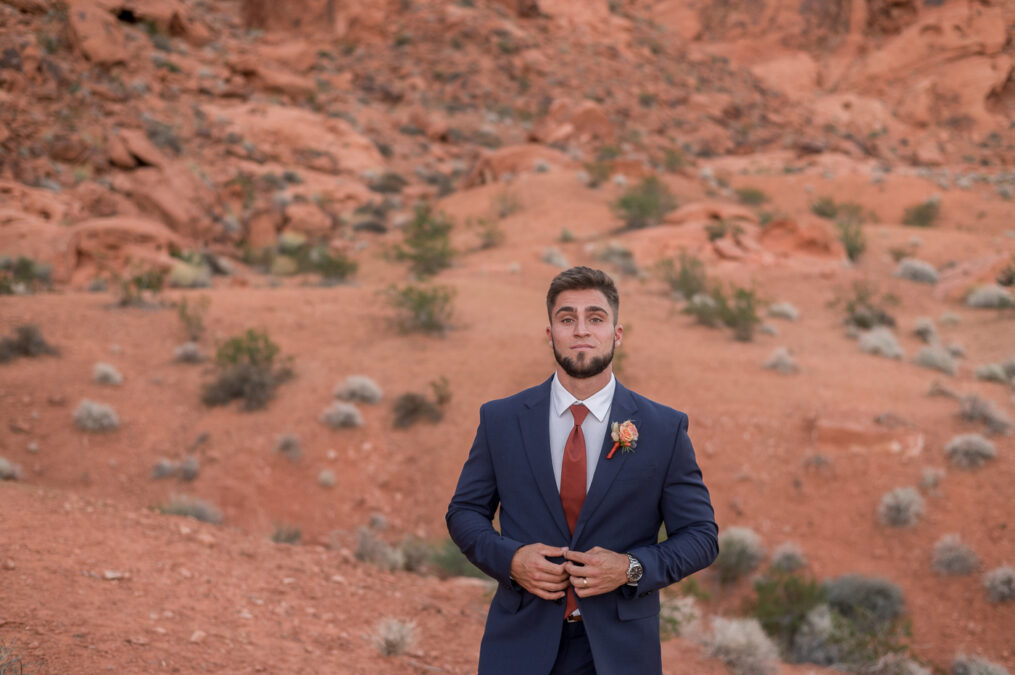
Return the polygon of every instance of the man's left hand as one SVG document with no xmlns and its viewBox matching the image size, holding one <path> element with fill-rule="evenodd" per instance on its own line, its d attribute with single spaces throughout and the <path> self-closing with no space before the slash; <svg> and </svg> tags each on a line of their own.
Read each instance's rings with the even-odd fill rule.
<svg viewBox="0 0 1015 675">
<path fill-rule="evenodd" d="M 627 555 L 611 551 L 597 546 L 586 552 L 567 550 L 563 556 L 568 560 L 564 564 L 564 570 L 570 575 L 570 580 L 578 597 L 586 597 L 609 593 L 627 582 L 627 572 L 630 562 Z"/>
</svg>

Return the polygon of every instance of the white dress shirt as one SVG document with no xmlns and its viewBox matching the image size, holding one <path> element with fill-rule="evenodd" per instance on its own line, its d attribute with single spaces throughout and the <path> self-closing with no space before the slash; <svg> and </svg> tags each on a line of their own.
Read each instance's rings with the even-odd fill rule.
<svg viewBox="0 0 1015 675">
<path fill-rule="evenodd" d="M 576 399 L 559 381 L 555 372 L 551 384 L 551 401 L 549 415 L 550 446 L 551 460 L 558 491 L 560 487 L 562 465 L 565 445 L 574 425 L 574 419 L 569 408 L 576 403 L 582 403 L 589 411 L 582 425 L 582 430 L 586 444 L 586 465 L 587 469 L 586 494 L 590 488 L 608 428 L 610 412 L 616 384 L 615 378 L 612 374 L 608 383 L 601 389 L 583 401 Z"/>
</svg>

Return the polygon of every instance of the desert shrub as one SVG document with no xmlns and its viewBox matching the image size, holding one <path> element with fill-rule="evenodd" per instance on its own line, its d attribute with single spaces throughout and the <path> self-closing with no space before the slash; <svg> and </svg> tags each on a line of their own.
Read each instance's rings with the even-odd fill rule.
<svg viewBox="0 0 1015 675">
<path fill-rule="evenodd" d="M 954 437 L 945 445 L 944 452 L 951 463 L 959 468 L 968 469 L 977 469 L 981 467 L 987 462 L 996 459 L 996 450 L 994 444 L 979 434 L 962 434 Z"/>
<path fill-rule="evenodd" d="M 881 631 L 901 618 L 905 608 L 904 594 L 898 586 L 889 580 L 853 574 L 839 577 L 825 582 L 829 606 L 861 630 L 870 633 Z"/>
<path fill-rule="evenodd" d="M 169 502 L 159 507 L 160 511 L 165 514 L 185 516 L 207 523 L 218 524 L 222 522 L 223 516 L 217 507 L 207 501 L 185 495 L 173 495 Z"/>
<path fill-rule="evenodd" d="M 331 285 L 343 282 L 358 271 L 358 264 L 339 251 L 330 251 L 324 247 L 318 246 L 310 249 L 307 255 L 310 269 L 319 274 L 323 285 Z"/>
<path fill-rule="evenodd" d="M 413 621 L 403 621 L 392 618 L 385 618 L 378 622 L 374 636 L 374 643 L 379 652 L 385 656 L 390 656 L 402 654 L 414 644 L 416 625 Z"/>
<path fill-rule="evenodd" d="M 991 434 L 1002 435 L 1008 434 L 1012 428 L 1012 422 L 1005 412 L 992 401 L 973 394 L 964 396 L 959 399 L 960 405 L 959 415 L 964 421 L 983 423 L 987 432 Z"/>
<path fill-rule="evenodd" d="M 680 635 L 686 630 L 693 631 L 701 618 L 701 612 L 694 597 L 690 595 L 681 595 L 676 597 L 668 596 L 661 597 L 660 610 L 660 636 L 663 640 Z"/>
<path fill-rule="evenodd" d="M 344 400 L 375 404 L 381 401 L 383 394 L 382 390 L 372 379 L 365 375 L 350 375 L 334 389 L 334 397 Z"/>
<path fill-rule="evenodd" d="M 835 218 L 837 211 L 837 205 L 833 198 L 826 196 L 820 197 L 811 204 L 811 211 L 816 215 L 823 218 L 830 219 Z"/>
<path fill-rule="evenodd" d="M 739 202 L 744 205 L 751 206 L 759 206 L 769 200 L 768 195 L 760 189 L 753 187 L 745 187 L 734 190 Z"/>
<path fill-rule="evenodd" d="M 166 281 L 171 288 L 204 288 L 211 285 L 211 269 L 205 264 L 196 265 L 180 260 L 178 260 L 172 264 L 166 277 Z"/>
<path fill-rule="evenodd" d="M 986 573 L 983 578 L 983 584 L 987 594 L 988 600 L 993 603 L 1012 602 L 1015 598 L 1015 569 L 1009 566 L 1005 565 L 996 568 Z"/>
<path fill-rule="evenodd" d="M 477 229 L 479 238 L 479 249 L 484 250 L 494 248 L 501 245 L 506 240 L 506 234 L 497 221 L 485 218 L 480 218 L 474 221 L 468 220 L 466 225 Z"/>
<path fill-rule="evenodd" d="M 408 183 L 408 180 L 396 172 L 390 171 L 386 171 L 368 182 L 367 187 L 371 190 L 383 194 L 396 194 L 401 192 Z"/>
<path fill-rule="evenodd" d="M 337 479 L 333 470 L 329 469 L 322 469 L 318 475 L 317 482 L 321 487 L 330 488 L 334 487 L 336 485 Z"/>
<path fill-rule="evenodd" d="M 778 649 L 765 633 L 756 619 L 726 619 L 716 616 L 712 621 L 713 634 L 709 643 L 710 655 L 723 661 L 735 675 L 770 675 L 778 672 Z"/>
<path fill-rule="evenodd" d="M 393 249 L 396 259 L 410 262 L 410 269 L 420 278 L 431 276 L 451 266 L 455 252 L 451 245 L 450 238 L 453 223 L 445 214 L 434 212 L 428 204 L 418 204 L 415 209 L 414 218 L 406 226 L 403 233 L 403 243 Z"/>
<path fill-rule="evenodd" d="M 698 258 L 682 250 L 675 264 L 673 259 L 668 258 L 660 261 L 656 269 L 673 294 L 679 293 L 683 298 L 690 298 L 706 291 L 707 281 L 704 263 Z"/>
<path fill-rule="evenodd" d="M 393 571 L 403 569 L 405 561 L 403 553 L 400 548 L 392 546 L 386 542 L 376 537 L 370 529 L 361 527 L 358 532 L 358 538 L 357 547 L 354 553 L 355 557 L 359 560 L 370 563 L 385 571 Z"/>
<path fill-rule="evenodd" d="M 73 420 L 77 428 L 84 431 L 110 431 L 119 427 L 119 419 L 114 409 L 109 405 L 96 402 L 83 398 L 73 413 Z"/>
<path fill-rule="evenodd" d="M 929 263 L 919 260 L 911 258 L 905 258 L 900 260 L 894 272 L 894 276 L 900 278 L 920 283 L 936 284 L 939 278 L 937 270 Z"/>
<path fill-rule="evenodd" d="M 20 466 L 13 463 L 3 457 L 0 457 L 0 480 L 5 481 L 9 481 L 20 480 L 22 474 Z"/>
<path fill-rule="evenodd" d="M 204 361 L 204 355 L 199 345 L 195 342 L 186 342 L 174 349 L 174 361 L 184 363 L 200 363 Z"/>
<path fill-rule="evenodd" d="M 973 308 L 1000 309 L 1015 307 L 1015 300 L 1007 289 L 995 284 L 988 284 L 977 287 L 970 292 L 965 301 L 966 306 Z"/>
<path fill-rule="evenodd" d="M 31 324 L 23 324 L 15 327 L 12 336 L 0 338 L 0 363 L 8 362 L 18 357 L 28 357 L 33 358 L 45 355 L 58 355 L 59 351 L 45 340 L 38 326 Z"/>
<path fill-rule="evenodd" d="M 609 242 L 601 251 L 598 255 L 598 259 L 603 262 L 610 264 L 622 274 L 630 276 L 637 276 L 640 271 L 633 255 L 629 249 L 618 243 L 614 242 Z"/>
<path fill-rule="evenodd" d="M 770 317 L 784 319 L 790 321 L 797 321 L 799 317 L 799 312 L 791 303 L 783 301 L 771 304 L 766 311 L 766 315 Z"/>
<path fill-rule="evenodd" d="M 202 400 L 207 406 L 225 405 L 236 399 L 241 399 L 245 410 L 255 410 L 265 407 L 274 396 L 277 386 L 293 374 L 286 358 L 280 366 L 275 363 L 280 348 L 270 338 L 265 330 L 248 329 L 244 334 L 231 338 L 218 347 L 215 360 L 218 370 L 217 377 L 203 387 Z"/>
<path fill-rule="evenodd" d="M 298 544 L 302 537 L 302 531 L 300 527 L 291 525 L 277 524 L 272 534 L 271 539 L 272 542 L 292 545 Z"/>
<path fill-rule="evenodd" d="M 901 359 L 904 355 L 902 350 L 893 332 L 885 326 L 878 326 L 861 334 L 859 341 L 859 347 L 862 352 L 893 359 Z"/>
<path fill-rule="evenodd" d="M 723 238 L 728 234 L 735 239 L 743 233 L 743 228 L 738 224 L 719 219 L 720 220 L 714 220 L 705 225 L 704 229 L 709 241 L 713 242 Z"/>
<path fill-rule="evenodd" d="M 930 344 L 934 343 L 937 339 L 937 332 L 932 319 L 923 317 L 917 319 L 914 327 L 913 334 L 920 338 L 924 342 Z"/>
<path fill-rule="evenodd" d="M 202 295 L 196 302 L 190 303 L 187 298 L 181 299 L 177 306 L 177 315 L 184 328 L 189 341 L 195 342 L 200 339 L 204 332 L 204 321 L 205 315 L 210 304 L 210 298 L 206 295 Z"/>
<path fill-rule="evenodd" d="M 286 432 L 276 436 L 273 452 L 282 455 L 292 462 L 298 461 L 302 456 L 302 445 L 299 436 L 293 433 Z"/>
<path fill-rule="evenodd" d="M 939 371 L 954 376 L 957 372 L 957 366 L 955 360 L 948 351 L 939 347 L 929 346 L 921 348 L 914 359 L 914 363 L 920 366 Z"/>
<path fill-rule="evenodd" d="M 711 294 L 697 293 L 690 298 L 683 312 L 693 316 L 699 324 L 709 327 L 716 327 L 721 324 L 721 304 L 725 305 L 726 299 L 721 287 L 713 287 Z"/>
<path fill-rule="evenodd" d="M 940 215 L 940 199 L 933 197 L 923 202 L 906 208 L 902 221 L 906 225 L 921 227 L 929 227 L 935 225 Z"/>
<path fill-rule="evenodd" d="M 799 366 L 786 347 L 777 347 L 764 363 L 762 368 L 774 370 L 781 374 L 793 374 L 799 371 Z"/>
<path fill-rule="evenodd" d="M 836 226 L 838 233 L 838 239 L 843 246 L 849 260 L 856 262 L 866 250 L 866 238 L 860 224 L 849 222 L 837 222 Z"/>
<path fill-rule="evenodd" d="M 196 479 L 200 472 L 200 460 L 195 456 L 189 455 L 185 457 L 180 465 L 180 479 L 186 482 L 190 482 Z"/>
<path fill-rule="evenodd" d="M 422 287 L 409 284 L 401 288 L 392 285 L 386 292 L 389 304 L 397 310 L 396 325 L 403 332 L 443 333 L 451 328 L 452 303 L 456 290 L 449 286 L 441 286 Z"/>
<path fill-rule="evenodd" d="M 429 559 L 432 567 L 440 578 L 462 577 L 468 577 L 486 579 L 487 575 L 469 561 L 453 541 L 447 539 L 440 545 L 432 548 Z"/>
<path fill-rule="evenodd" d="M 50 265 L 22 256 L 13 259 L 5 256 L 0 256 L 0 295 L 32 293 L 41 288 L 50 288 L 52 269 Z"/>
<path fill-rule="evenodd" d="M 1009 382 L 1010 377 L 1002 364 L 995 364 L 984 364 L 976 367 L 974 371 L 975 377 L 980 380 L 1005 384 Z"/>
<path fill-rule="evenodd" d="M 25 669 L 25 664 L 21 656 L 12 648 L 0 642 L 0 675 L 30 675 L 36 671 L 30 671 Z"/>
<path fill-rule="evenodd" d="M 394 401 L 394 415 L 393 424 L 394 428 L 407 428 L 419 421 L 426 421 L 432 423 L 438 423 L 443 417 L 443 411 L 451 397 L 446 378 L 431 382 L 431 388 L 433 392 L 433 401 L 422 394 L 411 392 L 403 394 Z"/>
<path fill-rule="evenodd" d="M 771 556 L 771 568 L 777 572 L 786 573 L 790 573 L 806 567 L 807 564 L 805 556 L 801 548 L 796 543 L 790 542 L 785 542 L 774 549 Z"/>
<path fill-rule="evenodd" d="M 825 591 L 822 585 L 809 577 L 776 570 L 756 581 L 754 585 L 755 596 L 747 605 L 747 609 L 769 636 L 773 638 L 784 652 L 790 652 L 793 641 L 809 613 L 817 606 L 825 602 Z"/>
<path fill-rule="evenodd" d="M 888 312 L 887 307 L 897 303 L 897 299 L 890 295 L 882 295 L 879 299 L 877 289 L 872 285 L 862 281 L 856 281 L 852 286 L 852 295 L 844 298 L 840 298 L 833 302 L 834 305 L 843 300 L 846 315 L 845 320 L 846 325 L 855 327 L 862 330 L 868 330 L 878 326 L 894 327 L 896 323 L 894 317 Z"/>
<path fill-rule="evenodd" d="M 924 501 L 917 490 L 912 487 L 902 487 L 891 490 L 882 497 L 878 509 L 878 517 L 884 524 L 894 527 L 907 527 L 913 525 L 923 515 L 925 508 Z"/>
<path fill-rule="evenodd" d="M 123 382 L 123 377 L 119 371 L 111 364 L 103 362 L 99 362 L 94 365 L 93 370 L 93 381 L 98 384 L 113 386 L 120 386 Z"/>
<path fill-rule="evenodd" d="M 753 339 L 755 326 L 761 322 L 758 313 L 758 298 L 753 290 L 731 285 L 731 294 L 729 298 L 721 286 L 715 285 L 709 295 L 699 293 L 693 296 L 683 311 L 695 317 L 698 323 L 712 328 L 721 324 L 733 330 L 734 338 L 740 341 L 749 341 Z"/>
<path fill-rule="evenodd" d="M 624 220 L 625 227 L 629 229 L 638 229 L 658 225 L 666 215 L 677 206 L 677 201 L 666 185 L 655 176 L 650 176 L 643 179 L 640 183 L 623 194 L 613 205 L 616 214 Z"/>
<path fill-rule="evenodd" d="M 731 583 L 755 570 L 765 558 L 765 551 L 760 538 L 753 530 L 745 527 L 734 526 L 726 529 L 719 535 L 719 554 L 714 564 L 721 583 Z"/>
<path fill-rule="evenodd" d="M 154 298 L 163 290 L 166 274 L 164 270 L 134 266 L 117 279 L 118 293 L 117 304 L 121 307 L 143 307 L 151 304 L 150 298 Z"/>
<path fill-rule="evenodd" d="M 180 468 L 179 463 L 165 458 L 160 458 L 153 467 L 151 476 L 153 480 L 159 480 L 172 477 L 178 475 Z"/>
<path fill-rule="evenodd" d="M 508 190 L 504 190 L 497 193 L 493 198 L 491 206 L 494 214 L 498 219 L 503 219 L 520 212 L 523 208 L 521 197 L 517 194 Z"/>
<path fill-rule="evenodd" d="M 543 250 L 541 257 L 542 261 L 555 267 L 562 269 L 566 269 L 570 266 L 568 260 L 559 249 L 552 247 L 548 247 Z"/>
<path fill-rule="evenodd" d="M 321 413 L 320 420 L 333 429 L 362 426 L 364 422 L 361 413 L 354 404 L 340 401 L 334 401 Z"/>
<path fill-rule="evenodd" d="M 932 492 L 938 487 L 945 476 L 946 472 L 942 469 L 937 467 L 926 467 L 922 470 L 920 484 L 920 489 L 926 492 Z"/>
<path fill-rule="evenodd" d="M 583 163 L 583 169 L 585 176 L 585 184 L 590 188 L 594 189 L 607 182 L 612 174 L 612 164 L 608 161 L 597 160 Z"/>
<path fill-rule="evenodd" d="M 960 535 L 956 534 L 946 534 L 935 543 L 932 556 L 932 569 L 938 574 L 948 576 L 956 576 L 972 574 L 979 567 L 979 560 L 975 553 L 962 542 Z"/>
<path fill-rule="evenodd" d="M 952 664 L 950 675 L 1009 675 L 1009 671 L 1005 667 L 985 659 L 963 654 L 959 654 L 955 658 Z"/>
</svg>

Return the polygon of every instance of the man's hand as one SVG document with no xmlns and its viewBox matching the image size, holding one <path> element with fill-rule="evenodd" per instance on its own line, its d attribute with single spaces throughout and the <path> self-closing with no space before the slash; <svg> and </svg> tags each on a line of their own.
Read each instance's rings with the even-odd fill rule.
<svg viewBox="0 0 1015 675">
<path fill-rule="evenodd" d="M 627 582 L 627 572 L 630 562 L 626 554 L 617 553 L 597 546 L 584 553 L 567 550 L 564 554 L 567 561 L 562 565 L 578 597 L 586 597 L 609 593 Z"/>
<path fill-rule="evenodd" d="M 529 592 L 543 599 L 554 600 L 562 598 L 569 583 L 567 574 L 564 570 L 564 564 L 553 564 L 546 558 L 564 556 L 567 547 L 553 547 L 539 543 L 521 546 L 515 553 L 510 564 L 511 578 Z"/>
</svg>

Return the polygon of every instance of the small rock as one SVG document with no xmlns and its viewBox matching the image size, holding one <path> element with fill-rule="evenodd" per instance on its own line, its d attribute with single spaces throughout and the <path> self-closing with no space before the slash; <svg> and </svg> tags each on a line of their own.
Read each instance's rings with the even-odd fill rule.
<svg viewBox="0 0 1015 675">
<path fill-rule="evenodd" d="M 195 630 L 189 638 L 189 642 L 199 644 L 208 636 L 204 631 L 199 630 Z"/>
<path fill-rule="evenodd" d="M 119 580 L 128 578 L 128 574 L 115 570 L 105 570 L 102 577 L 106 580 Z"/>
<path fill-rule="evenodd" d="M 7 570 L 13 570 L 15 569 L 15 565 L 14 561 L 10 559 L 6 559 L 3 564 L 3 568 Z"/>
</svg>

